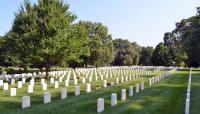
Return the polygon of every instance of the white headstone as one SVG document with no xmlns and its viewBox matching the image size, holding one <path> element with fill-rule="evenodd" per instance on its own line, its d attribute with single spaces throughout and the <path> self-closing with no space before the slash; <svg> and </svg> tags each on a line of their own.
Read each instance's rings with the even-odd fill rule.
<svg viewBox="0 0 200 114">
<path fill-rule="evenodd" d="M 139 93 L 139 84 L 137 82 L 136 87 L 136 93 Z"/>
<path fill-rule="evenodd" d="M 104 80 L 103 87 L 106 88 L 107 86 L 107 80 Z"/>
<path fill-rule="evenodd" d="M 15 79 L 13 78 L 11 78 L 11 85 L 15 85 Z"/>
<path fill-rule="evenodd" d="M 121 99 L 122 101 L 126 100 L 126 89 L 122 89 L 121 92 Z"/>
<path fill-rule="evenodd" d="M 144 90 L 144 82 L 141 82 L 141 90 Z"/>
<path fill-rule="evenodd" d="M 111 96 L 111 106 L 113 106 L 117 105 L 117 94 L 116 93 L 112 93 Z"/>
<path fill-rule="evenodd" d="M 20 88 L 22 88 L 22 81 L 18 81 L 17 87 Z"/>
<path fill-rule="evenodd" d="M 10 96 L 16 96 L 16 88 L 10 88 Z"/>
<path fill-rule="evenodd" d="M 77 85 L 77 79 L 74 79 L 74 85 Z"/>
<path fill-rule="evenodd" d="M 119 78 L 116 78 L 116 84 L 120 83 L 119 82 Z"/>
<path fill-rule="evenodd" d="M 62 77 L 59 77 L 59 81 L 61 84 L 62 81 Z"/>
<path fill-rule="evenodd" d="M 34 86 L 34 81 L 36 80 L 32 79 L 30 81 L 30 85 Z"/>
<path fill-rule="evenodd" d="M 152 84 L 152 81 L 150 77 L 149 79 L 149 86 L 153 85 Z"/>
<path fill-rule="evenodd" d="M 25 108 L 29 108 L 30 106 L 30 96 L 23 96 L 22 99 L 22 108 L 24 109 Z"/>
<path fill-rule="evenodd" d="M 97 113 L 100 113 L 104 111 L 104 98 L 99 98 L 97 101 Z"/>
<path fill-rule="evenodd" d="M 42 89 L 43 91 L 47 90 L 47 83 L 43 83 L 42 85 Z"/>
<path fill-rule="evenodd" d="M 65 85 L 64 83 L 65 87 L 67 87 L 69 86 L 69 81 L 67 80 L 65 80 Z"/>
<path fill-rule="evenodd" d="M 45 79 L 41 79 L 41 84 L 42 86 L 45 82 Z"/>
<path fill-rule="evenodd" d="M 3 90 L 8 90 L 8 83 L 4 83 L 3 86 Z"/>
<path fill-rule="evenodd" d="M 130 86 L 129 89 L 129 95 L 130 97 L 133 96 L 133 86 Z"/>
<path fill-rule="evenodd" d="M 125 81 L 128 81 L 128 76 L 126 76 L 125 79 Z"/>
<path fill-rule="evenodd" d="M 51 101 L 51 93 L 49 92 L 44 92 L 43 96 L 44 102 L 44 104 L 52 102 Z"/>
<path fill-rule="evenodd" d="M 26 83 L 26 79 L 24 78 L 22 78 L 22 83 Z"/>
<path fill-rule="evenodd" d="M 53 84 L 54 82 L 54 78 L 50 78 L 50 84 Z"/>
<path fill-rule="evenodd" d="M 86 92 L 89 93 L 91 92 L 91 85 L 92 84 L 88 83 L 86 85 Z"/>
<path fill-rule="evenodd" d="M 59 85 L 58 81 L 55 81 L 54 87 L 56 90 L 59 86 Z"/>
<path fill-rule="evenodd" d="M 80 86 L 75 86 L 75 96 L 79 96 L 80 94 Z"/>
<path fill-rule="evenodd" d="M 3 86 L 3 80 L 0 80 L 0 86 Z"/>
<path fill-rule="evenodd" d="M 28 93 L 33 93 L 33 86 L 32 85 L 28 85 Z"/>
<path fill-rule="evenodd" d="M 154 78 L 155 77 L 152 77 L 152 83 L 153 85 L 155 81 Z"/>
<path fill-rule="evenodd" d="M 61 92 L 61 99 L 63 99 L 67 98 L 67 89 L 62 89 Z"/>
<path fill-rule="evenodd" d="M 85 77 L 82 78 L 82 83 L 85 83 L 86 81 Z"/>
</svg>

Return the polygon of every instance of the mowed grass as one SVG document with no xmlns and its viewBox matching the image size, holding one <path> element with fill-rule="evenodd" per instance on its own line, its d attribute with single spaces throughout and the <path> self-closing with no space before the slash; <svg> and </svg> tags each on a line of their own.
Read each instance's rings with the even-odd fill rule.
<svg viewBox="0 0 200 114">
<path fill-rule="evenodd" d="M 105 98 L 105 111 L 101 114 L 182 114 L 184 113 L 187 84 L 189 71 L 178 71 L 173 74 L 169 77 L 165 78 L 151 86 L 148 86 L 148 81 L 149 77 L 155 76 L 157 73 L 150 76 L 145 76 L 131 81 L 118 84 L 110 87 L 104 88 L 98 90 L 94 90 L 94 86 L 99 86 L 103 84 L 101 80 L 91 84 L 93 88 L 92 93 L 85 93 L 85 85 L 81 84 L 81 96 L 74 96 L 74 87 L 72 86 L 68 87 L 68 98 L 64 100 L 60 100 L 60 89 L 54 90 L 52 84 L 52 87 L 48 87 L 48 91 L 52 91 L 52 102 L 48 104 L 43 104 L 43 99 L 42 94 L 43 92 L 36 90 L 33 95 L 29 94 L 31 97 L 31 107 L 27 109 L 21 109 L 21 96 L 25 95 L 27 90 L 23 88 L 24 89 L 17 90 L 17 97 L 9 97 L 7 92 L 1 93 L 0 98 L 0 114 L 96 114 L 96 102 L 98 98 Z M 134 92 L 136 83 L 141 83 L 143 80 L 145 83 L 145 90 L 140 92 L 141 93 L 136 94 L 132 97 L 128 97 L 126 101 L 121 101 L 120 98 L 121 98 L 120 93 L 123 88 L 127 89 L 127 96 L 128 96 L 128 89 L 130 85 L 134 86 Z M 110 107 L 110 96 L 113 92 L 117 93 L 118 97 L 118 104 L 114 107 Z M 113 81 L 111 78 L 109 82 Z M 42 89 L 38 87 L 37 89 Z"/>
<path fill-rule="evenodd" d="M 190 114 L 200 114 L 200 71 L 199 69 L 196 69 L 192 70 L 192 72 L 191 89 L 190 104 Z"/>
</svg>

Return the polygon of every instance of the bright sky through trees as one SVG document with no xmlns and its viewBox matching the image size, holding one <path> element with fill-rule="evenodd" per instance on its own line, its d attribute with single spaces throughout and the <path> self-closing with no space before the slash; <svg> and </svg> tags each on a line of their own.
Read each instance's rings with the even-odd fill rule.
<svg viewBox="0 0 200 114">
<path fill-rule="evenodd" d="M 112 34 L 113 38 L 120 38 L 127 39 L 131 41 L 135 41 L 139 43 L 138 44 L 146 46 L 149 45 L 155 47 L 157 43 L 161 42 L 163 38 L 164 33 L 171 30 L 175 27 L 174 24 L 184 18 L 187 18 L 193 15 L 195 15 L 197 6 L 200 6 L 200 0 L 67 0 L 70 5 L 70 10 L 78 16 L 78 20 L 88 20 L 96 22 L 101 22 L 108 27 L 110 33 Z M 23 0 L 0 0 L 0 35 L 4 35 L 10 28 L 14 17 L 14 12 L 18 11 L 19 5 L 23 3 Z M 34 2 L 37 0 L 30 0 Z"/>
</svg>

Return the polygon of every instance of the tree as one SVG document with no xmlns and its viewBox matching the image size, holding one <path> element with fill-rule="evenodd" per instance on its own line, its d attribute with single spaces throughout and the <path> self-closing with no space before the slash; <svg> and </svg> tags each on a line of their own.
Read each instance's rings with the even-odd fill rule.
<svg viewBox="0 0 200 114">
<path fill-rule="evenodd" d="M 70 53 L 68 57 L 66 58 L 68 58 L 67 62 L 70 66 L 71 67 L 75 68 L 75 67 L 79 66 L 83 66 L 84 64 L 84 62 L 85 58 L 90 56 L 89 41 L 89 40 L 88 36 L 87 31 L 84 27 L 79 25 L 80 24 L 74 24 L 72 27 L 73 30 L 72 31 L 70 35 L 70 39 L 68 41 L 69 52 L 67 53 Z"/>
<path fill-rule="evenodd" d="M 11 47 L 11 55 L 13 56 L 17 55 L 17 59 L 21 61 L 18 63 L 29 64 L 39 67 L 45 67 L 46 71 L 46 77 L 48 77 L 48 72 L 52 66 L 57 65 L 61 65 L 73 59 L 77 60 L 83 53 L 80 51 L 76 51 L 84 47 L 78 47 L 79 43 L 80 44 L 77 36 L 72 37 L 72 34 L 77 33 L 77 31 L 73 32 L 72 22 L 77 18 L 69 11 L 69 5 L 60 0 L 40 0 L 36 3 L 32 5 L 28 0 L 25 0 L 24 4 L 16 15 L 12 28 L 9 33 L 7 39 L 6 37 L 7 42 L 13 41 L 11 46 L 8 42 Z"/>
<path fill-rule="evenodd" d="M 77 24 L 82 27 L 86 30 L 87 36 L 89 39 L 89 44 L 90 56 L 88 57 L 83 57 L 85 61 L 86 67 L 87 65 L 88 64 L 98 66 L 103 66 L 108 65 L 113 61 L 114 55 L 113 55 L 114 53 L 112 39 L 111 35 L 108 32 L 108 31 L 107 27 L 100 23 L 95 23 L 87 21 L 81 21 Z"/>
<path fill-rule="evenodd" d="M 166 66 L 169 64 L 167 64 L 168 62 L 168 58 L 167 53 L 168 55 L 168 49 L 163 43 L 159 43 L 156 47 L 153 53 L 152 58 L 152 64 L 156 66 Z"/>
<path fill-rule="evenodd" d="M 115 50 L 115 54 L 114 63 L 112 64 L 117 65 L 137 65 L 139 61 L 139 59 L 140 47 L 136 44 L 138 43 L 133 42 L 135 43 L 132 43 L 127 40 L 119 39 L 115 39 L 113 42 Z"/>
<path fill-rule="evenodd" d="M 2 54 L 3 49 L 4 37 L 2 36 L 0 36 L 0 65 L 4 66 L 5 65 L 3 57 L 3 52 Z"/>
<path fill-rule="evenodd" d="M 152 65 L 151 61 L 153 52 L 154 51 L 153 47 L 146 46 L 148 47 L 142 47 L 140 55 L 140 60 L 139 64 L 142 65 L 148 66 Z"/>
<path fill-rule="evenodd" d="M 199 28 L 200 22 L 199 23 L 200 17 L 200 8 L 197 8 L 197 15 L 195 16 L 189 17 L 191 18 L 181 20 L 179 23 L 176 23 L 176 27 L 174 31 L 173 32 L 179 44 L 177 45 L 179 46 L 178 49 L 180 49 L 180 53 L 179 57 L 184 57 L 185 60 L 187 60 L 187 65 L 189 66 L 198 67 L 200 64 L 199 44 L 200 42 L 199 38 L 200 36 L 199 31 L 200 33 L 200 26 Z"/>
</svg>

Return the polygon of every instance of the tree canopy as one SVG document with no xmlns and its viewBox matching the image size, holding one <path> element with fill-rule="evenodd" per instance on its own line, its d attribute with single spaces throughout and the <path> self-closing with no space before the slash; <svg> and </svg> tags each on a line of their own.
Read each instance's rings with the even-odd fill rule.
<svg viewBox="0 0 200 114">
<path fill-rule="evenodd" d="M 139 64 L 142 65 L 148 66 L 152 65 L 151 59 L 152 61 L 152 55 L 154 50 L 153 47 L 148 46 L 146 47 L 142 47 L 140 55 L 140 59 Z"/>
<path fill-rule="evenodd" d="M 129 65 L 137 65 L 139 63 L 140 47 L 137 43 L 133 42 L 135 43 L 132 43 L 127 40 L 120 39 L 116 39 L 112 42 L 114 43 L 115 52 L 114 65 L 124 65 L 122 66 Z"/>
</svg>

